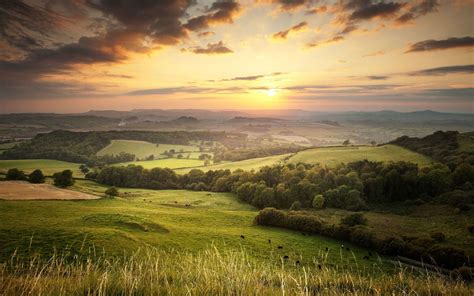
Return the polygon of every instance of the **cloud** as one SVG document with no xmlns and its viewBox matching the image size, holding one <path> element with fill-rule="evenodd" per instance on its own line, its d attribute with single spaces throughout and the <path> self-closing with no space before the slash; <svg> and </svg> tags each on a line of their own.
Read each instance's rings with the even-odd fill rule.
<svg viewBox="0 0 474 296">
<path fill-rule="evenodd" d="M 423 76 L 438 75 L 459 74 L 473 74 L 474 72 L 474 65 L 457 65 L 455 66 L 451 66 L 432 68 L 422 70 L 408 73 L 407 74 L 411 76 Z"/>
<path fill-rule="evenodd" d="M 369 57 L 378 56 L 385 55 L 385 51 L 381 50 L 378 51 L 372 52 L 371 52 L 362 56 L 363 57 Z"/>
<path fill-rule="evenodd" d="M 263 78 L 279 76 L 287 73 L 281 72 L 274 72 L 269 74 L 264 74 L 248 76 L 242 76 L 225 79 L 217 80 L 222 82 L 227 81 L 253 81 L 258 80 Z M 216 81 L 214 80 L 213 80 L 211 81 Z"/>
<path fill-rule="evenodd" d="M 319 46 L 328 44 L 335 43 L 342 41 L 345 39 L 343 36 L 338 35 L 331 38 L 323 41 L 319 43 L 307 43 L 306 46 L 308 48 L 312 48 L 319 47 Z"/>
<path fill-rule="evenodd" d="M 323 5 L 309 9 L 306 13 L 307 14 L 319 14 L 327 12 L 328 10 L 327 6 Z"/>
<path fill-rule="evenodd" d="M 368 79 L 373 80 L 386 80 L 390 77 L 388 76 L 377 75 L 373 75 L 371 76 L 367 76 Z"/>
<path fill-rule="evenodd" d="M 281 39 L 286 40 L 289 34 L 293 32 L 298 32 L 307 28 L 308 24 L 306 21 L 303 21 L 298 24 L 293 26 L 286 30 L 275 33 L 272 37 L 274 39 Z"/>
<path fill-rule="evenodd" d="M 224 45 L 223 41 L 219 41 L 219 42 L 212 44 L 213 43 L 208 43 L 206 47 L 194 47 L 187 49 L 182 49 L 182 51 L 190 51 L 196 54 L 206 54 L 210 55 L 219 54 L 224 54 L 233 53 L 233 51 L 226 46 Z"/>
<path fill-rule="evenodd" d="M 388 18 L 393 16 L 400 11 L 404 4 L 396 2 L 387 2 L 383 1 L 379 2 L 374 2 L 370 0 L 352 0 L 348 1 L 345 7 L 349 9 L 354 9 L 350 15 L 349 19 L 352 21 L 363 20 L 369 20 L 375 18 Z"/>
<path fill-rule="evenodd" d="M 207 14 L 192 18 L 184 25 L 185 28 L 192 31 L 197 31 L 209 28 L 209 26 L 219 23 L 233 23 L 233 19 L 236 15 L 240 13 L 241 9 L 241 5 L 237 2 L 233 0 L 229 0 L 225 1 L 217 1 L 212 4 L 210 8 L 207 9 Z"/>
<path fill-rule="evenodd" d="M 259 0 L 258 2 L 274 4 L 278 5 L 278 9 L 282 12 L 289 12 L 297 10 L 306 6 L 306 7 L 310 7 L 316 1 L 312 0 Z"/>
<path fill-rule="evenodd" d="M 200 37 L 210 37 L 215 35 L 215 33 L 211 31 L 203 31 L 205 32 L 201 32 L 197 34 L 199 38 Z"/>
<path fill-rule="evenodd" d="M 469 36 L 458 38 L 454 37 L 442 40 L 427 40 L 415 43 L 410 46 L 406 53 L 427 51 L 444 50 L 448 49 L 466 47 L 470 47 L 474 46 L 474 38 Z"/>
<path fill-rule="evenodd" d="M 396 19 L 396 23 L 401 24 L 409 23 L 410 22 L 414 20 L 431 12 L 436 12 L 439 5 L 439 4 L 438 0 L 421 0 L 414 4 L 412 4 L 411 8 L 406 12 Z"/>
</svg>

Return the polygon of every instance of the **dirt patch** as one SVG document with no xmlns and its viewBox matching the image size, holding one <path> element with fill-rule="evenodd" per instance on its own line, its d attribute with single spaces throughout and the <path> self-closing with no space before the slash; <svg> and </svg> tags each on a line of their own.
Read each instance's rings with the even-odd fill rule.
<svg viewBox="0 0 474 296">
<path fill-rule="evenodd" d="M 9 200 L 84 200 L 99 199 L 99 196 L 58 188 L 49 184 L 32 184 L 27 182 L 17 181 L 4 181 L 0 183 L 0 199 Z"/>
</svg>

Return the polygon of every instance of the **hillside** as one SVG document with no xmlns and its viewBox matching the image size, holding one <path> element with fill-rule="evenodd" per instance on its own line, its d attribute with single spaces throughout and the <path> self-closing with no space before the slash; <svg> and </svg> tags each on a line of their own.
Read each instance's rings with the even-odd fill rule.
<svg viewBox="0 0 474 296">
<path fill-rule="evenodd" d="M 140 159 L 143 159 L 152 155 L 156 158 L 163 157 L 163 153 L 167 151 L 173 150 L 177 152 L 195 152 L 199 151 L 199 147 L 191 145 L 165 144 L 156 144 L 148 142 L 142 141 L 120 140 L 112 140 L 110 144 L 99 151 L 97 153 L 98 156 L 109 155 L 117 155 L 122 152 L 129 153 L 133 154 Z"/>
</svg>

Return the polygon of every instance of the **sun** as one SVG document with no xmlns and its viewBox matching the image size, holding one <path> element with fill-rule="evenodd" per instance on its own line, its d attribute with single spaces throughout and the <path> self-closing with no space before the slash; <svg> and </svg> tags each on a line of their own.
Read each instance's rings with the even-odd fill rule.
<svg viewBox="0 0 474 296">
<path fill-rule="evenodd" d="M 276 89 L 272 88 L 267 90 L 267 95 L 271 97 L 275 96 L 277 92 Z"/>
</svg>

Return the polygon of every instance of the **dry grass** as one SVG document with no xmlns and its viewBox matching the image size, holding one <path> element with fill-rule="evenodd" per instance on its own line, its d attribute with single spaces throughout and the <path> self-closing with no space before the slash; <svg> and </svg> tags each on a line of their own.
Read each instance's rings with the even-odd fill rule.
<svg viewBox="0 0 474 296">
<path fill-rule="evenodd" d="M 301 266 L 277 260 L 273 261 L 257 261 L 244 250 L 222 250 L 212 247 L 198 254 L 192 253 L 152 249 L 140 250 L 131 255 L 118 258 L 112 258 L 95 254 L 94 250 L 89 250 L 88 255 L 84 257 L 65 254 L 44 260 L 34 256 L 26 261 L 14 255 L 0 266 L 0 295 L 6 295 L 473 295 L 470 287 L 460 282 L 455 282 L 427 272 L 417 272 L 399 269 L 393 274 L 381 273 L 375 266 L 373 270 L 361 270 L 354 266 L 330 268 L 317 261 Z M 317 266 L 322 264 L 322 270 Z"/>
</svg>

